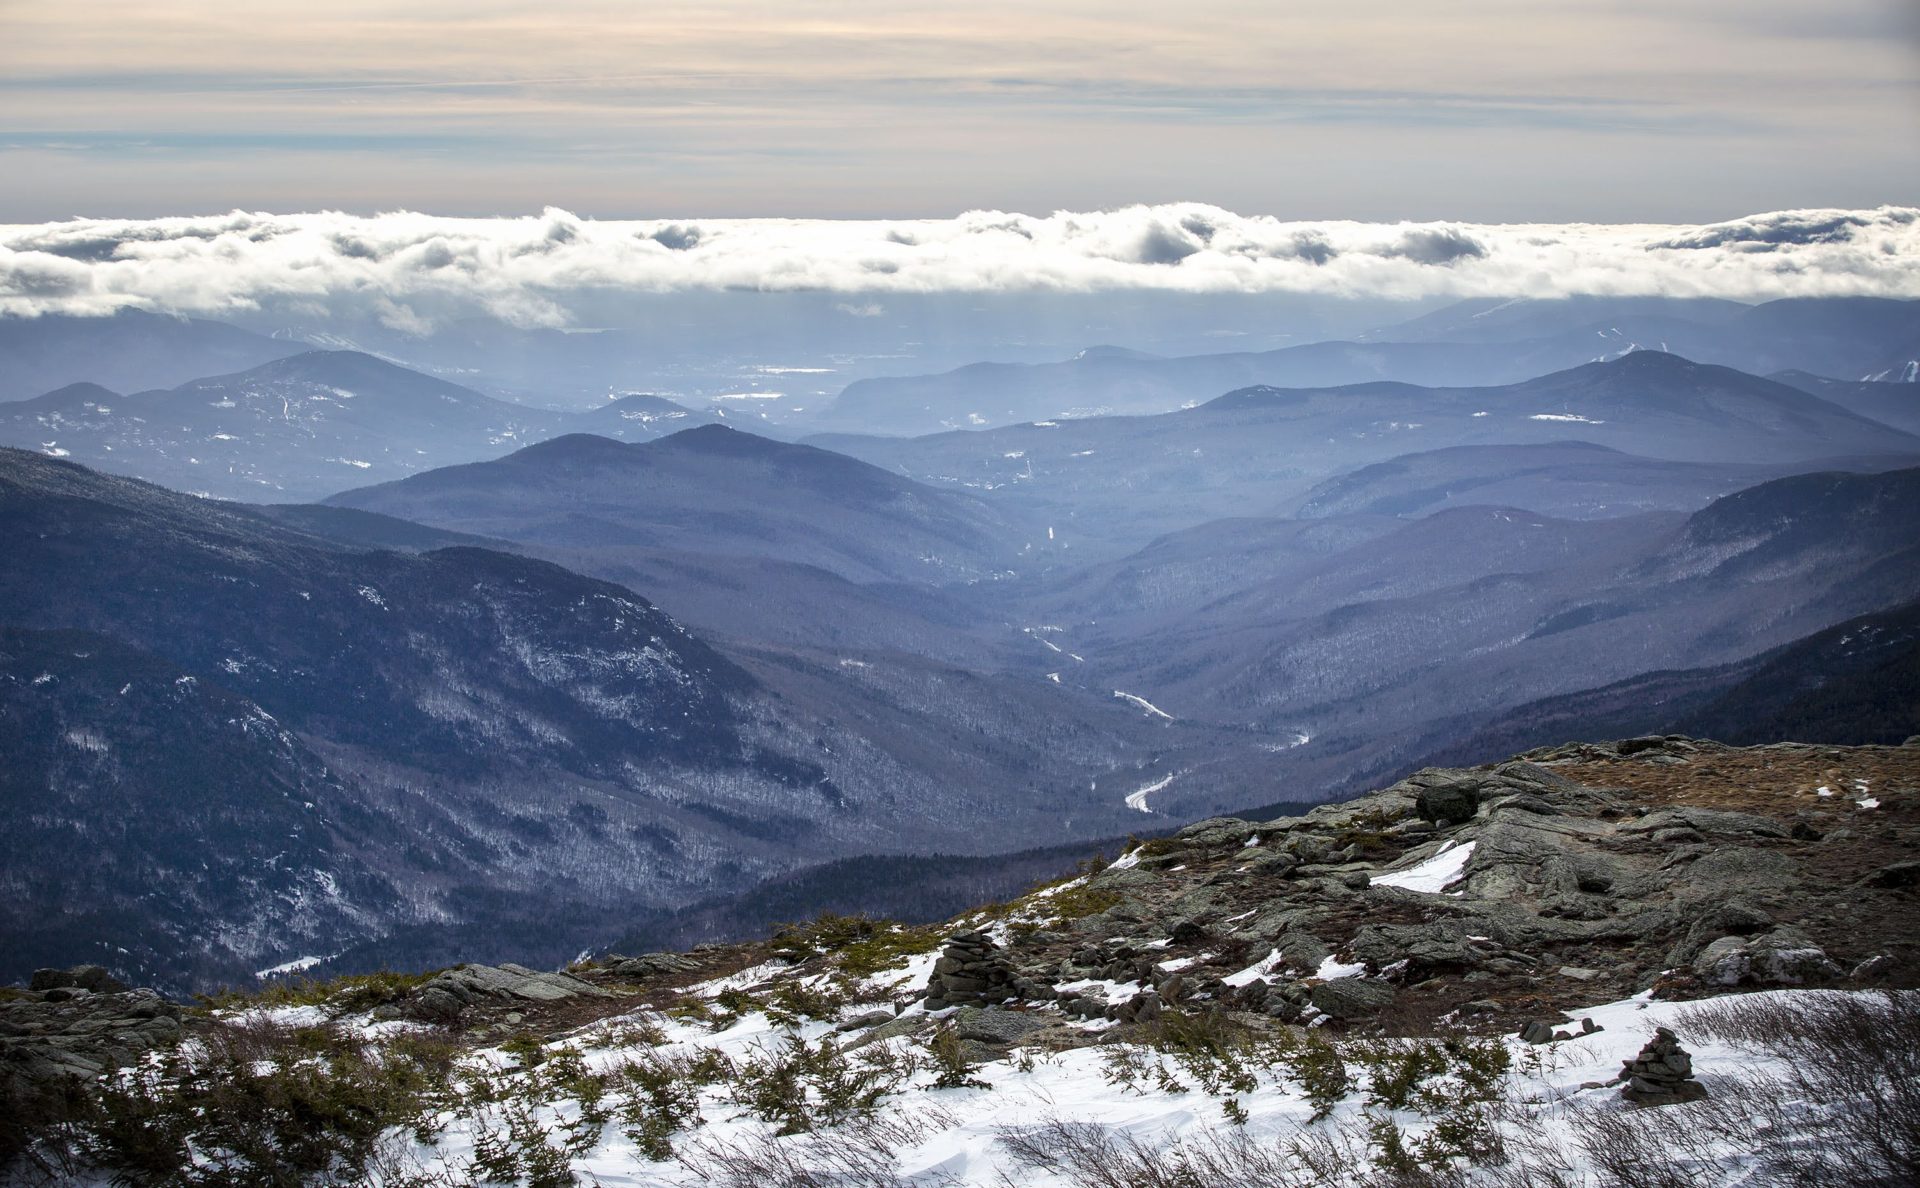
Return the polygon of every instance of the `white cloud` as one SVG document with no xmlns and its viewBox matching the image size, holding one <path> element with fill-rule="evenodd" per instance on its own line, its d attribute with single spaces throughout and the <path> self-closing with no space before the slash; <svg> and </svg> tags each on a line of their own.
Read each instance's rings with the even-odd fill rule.
<svg viewBox="0 0 1920 1188">
<path fill-rule="evenodd" d="M 944 220 L 589 220 L 555 208 L 525 219 L 469 219 L 400 212 L 364 217 L 332 212 L 122 220 L 82 219 L 37 225 L 0 226 L 0 313 L 101 313 L 128 305 L 209 315 L 302 302 L 365 310 L 392 326 L 420 332 L 439 319 L 482 313 L 522 326 L 567 326 L 575 299 L 604 292 L 711 290 L 827 291 L 859 296 L 847 305 L 863 313 L 883 295 L 950 292 L 1153 290 L 1188 293 L 1286 292 L 1386 298 L 1653 294 L 1757 299 L 1844 294 L 1920 297 L 1920 209 L 1790 211 L 1705 226 L 1648 225 L 1289 222 L 1194 203 L 1045 216 L 977 210 Z"/>
</svg>

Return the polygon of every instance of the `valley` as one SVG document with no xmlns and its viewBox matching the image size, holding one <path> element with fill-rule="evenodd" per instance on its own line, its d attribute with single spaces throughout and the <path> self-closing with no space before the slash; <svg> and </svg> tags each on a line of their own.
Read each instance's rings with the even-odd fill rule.
<svg viewBox="0 0 1920 1188">
<path fill-rule="evenodd" d="M 1891 422 L 1909 384 L 1762 377 L 1646 349 L 1494 386 L 1243 387 L 1199 401 L 1143 387 L 1130 413 L 904 437 L 755 432 L 723 414 L 636 395 L 577 413 L 517 404 L 355 352 L 333 349 L 125 397 L 84 385 L 0 407 L 22 449 L 0 453 L 7 572 L 0 587 L 11 873 L 22 894 L 6 927 L 15 973 L 104 946 L 141 979 L 178 987 L 226 982 L 295 960 L 320 973 L 442 957 L 562 959 L 640 927 L 694 941 L 765 923 L 754 897 L 854 911 L 845 880 L 914 854 L 950 854 L 960 886 L 991 886 L 1049 853 L 1253 807 L 1334 801 L 1439 757 L 1459 763 L 1570 737 L 1681 729 L 1788 738 L 1803 708 L 1741 733 L 1732 704 L 1801 705 L 1789 657 L 1847 619 L 1892 612 L 1920 590 L 1920 440 Z M 1533 304 L 1380 331 L 1505 350 L 1547 322 L 1595 313 Z M 1767 319 L 1783 344 L 1815 339 L 1826 309 L 1683 310 L 1720 328 Z M 44 884 L 67 837 L 113 836 L 99 863 Z M 1903 332 L 1905 309 L 1876 310 L 1854 334 L 1860 358 Z M 1894 649 L 1852 703 L 1879 704 L 1912 663 Z M 1898 710 L 1852 742 L 1899 742 Z M 1105 351 L 1075 365 L 1133 368 L 1141 358 Z M 698 901 L 708 934 L 668 923 Z M 201 865 L 216 855 L 233 872 L 202 888 Z M 1205 383 L 1247 379 L 1225 355 Z"/>
</svg>

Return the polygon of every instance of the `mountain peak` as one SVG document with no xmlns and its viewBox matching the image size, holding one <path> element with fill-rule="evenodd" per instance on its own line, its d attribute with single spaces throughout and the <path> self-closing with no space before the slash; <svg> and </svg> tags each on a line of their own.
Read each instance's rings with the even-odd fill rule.
<svg viewBox="0 0 1920 1188">
<path fill-rule="evenodd" d="M 604 436 L 588 433 L 569 433 L 527 446 L 500 460 L 548 463 L 579 463 L 609 460 L 624 460 L 633 458 L 635 454 L 630 445 Z M 486 466 L 486 462 L 476 464 Z"/>
<path fill-rule="evenodd" d="M 65 405 L 121 399 L 122 395 L 98 384 L 86 381 L 80 381 L 60 387 L 37 398 L 48 403 Z"/>
<path fill-rule="evenodd" d="M 1599 361 L 1595 366 L 1630 374 L 1642 373 L 1647 374 L 1678 375 L 1698 370 L 1701 365 L 1680 355 L 1666 351 L 1647 348 L 1642 348 L 1629 351 L 1615 359 Z"/>
<path fill-rule="evenodd" d="M 376 376 L 433 379 L 396 363 L 359 350 L 325 349 L 307 351 L 270 362 L 254 369 L 251 374 L 286 376 L 326 380 L 350 377 L 362 378 Z"/>
<path fill-rule="evenodd" d="M 1202 407 L 1222 410 L 1245 407 L 1254 407 L 1271 403 L 1295 394 L 1293 390 L 1262 384 L 1235 389 L 1206 402 Z"/>
<path fill-rule="evenodd" d="M 770 457 L 801 448 L 717 423 L 693 427 L 673 433 L 651 444 L 656 448 L 735 457 Z"/>
</svg>

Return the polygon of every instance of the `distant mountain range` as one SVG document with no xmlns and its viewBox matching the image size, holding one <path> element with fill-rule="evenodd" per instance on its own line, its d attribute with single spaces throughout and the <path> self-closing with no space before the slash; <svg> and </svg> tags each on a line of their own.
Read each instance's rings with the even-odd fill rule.
<svg viewBox="0 0 1920 1188">
<path fill-rule="evenodd" d="M 312 349 L 305 343 L 273 339 L 222 322 L 157 314 L 139 310 L 125 310 L 107 317 L 49 315 L 33 318 L 0 317 L 0 401 L 22 400 L 81 382 L 117 391 L 170 387 L 199 377 L 235 372 Z"/>
<path fill-rule="evenodd" d="M 1303 519 L 1355 514 L 1421 516 L 1450 507 L 1480 505 L 1515 507 L 1565 519 L 1608 518 L 1648 511 L 1692 509 L 1736 490 L 1804 469 L 1805 463 L 1687 462 L 1645 458 L 1589 442 L 1569 441 L 1532 446 L 1508 445 L 1446 447 L 1368 465 L 1317 484 L 1290 510 Z M 1869 470 L 1890 465 L 1892 460 L 1881 456 L 1856 461 L 1855 468 Z"/>
<path fill-rule="evenodd" d="M 583 429 L 626 440 L 645 440 L 718 419 L 651 396 L 629 396 L 580 414 L 515 405 L 354 351 L 307 351 L 238 373 L 194 380 L 175 388 L 120 395 L 91 384 L 75 384 L 30 400 L 0 405 L 0 442 L 216 497 L 261 501 L 312 500 L 363 481 L 401 476 L 458 462 L 494 457 L 527 443 Z"/>
<path fill-rule="evenodd" d="M 1814 395 L 1857 414 L 1895 427 L 1907 433 L 1920 433 L 1920 383 L 1915 382 L 1915 368 L 1901 369 L 1896 379 L 1851 381 L 1830 379 L 1800 371 L 1779 372 L 1770 378 Z"/>
<path fill-rule="evenodd" d="M 833 431 L 909 435 L 1039 420 L 1160 413 L 1209 399 L 1223 391 L 1245 387 L 1323 388 L 1387 381 L 1446 387 L 1502 385 L 1642 350 L 1662 351 L 1758 374 L 1794 369 L 1851 379 L 1902 379 L 1920 357 L 1920 301 L 1854 298 L 1777 301 L 1749 308 L 1718 302 L 1591 301 L 1467 303 L 1347 342 L 1327 341 L 1263 352 L 1159 357 L 1100 350 L 1055 363 L 980 363 L 937 375 L 865 379 L 849 385 L 815 424 Z"/>
<path fill-rule="evenodd" d="M 1890 379 L 1920 354 L 1920 301 L 1870 297 L 1780 299 L 1751 306 L 1709 299 L 1573 298 L 1554 300 L 1473 300 L 1363 336 L 1368 342 L 1543 344 L 1561 336 L 1607 341 L 1619 349 L 1657 349 L 1758 374 L 1793 369 L 1848 379 Z"/>
<path fill-rule="evenodd" d="M 1822 459 L 1920 454 L 1920 439 L 1787 385 L 1653 351 L 1640 352 L 1499 387 L 1429 388 L 1391 382 L 1319 389 L 1245 388 L 1182 411 L 1142 417 L 1093 417 L 908 439 L 824 434 L 806 440 L 927 483 L 975 491 L 991 503 L 1055 528 L 1055 547 L 1102 555 L 1138 548 L 1158 535 L 1223 517 L 1270 515 L 1300 505 L 1328 477 L 1410 454 L 1429 455 L 1428 469 L 1446 463 L 1429 452 L 1461 446 L 1544 446 L 1576 439 L 1649 459 L 1727 464 L 1718 478 L 1648 465 L 1584 468 L 1585 488 L 1521 455 L 1454 456 L 1455 466 L 1483 459 L 1512 472 L 1534 472 L 1529 481 L 1461 473 L 1459 483 L 1489 479 L 1541 491 L 1556 510 L 1575 500 L 1622 510 L 1635 503 L 1692 509 L 1704 487 L 1738 479 L 1738 466 L 1779 465 L 1791 470 Z"/>
<path fill-rule="evenodd" d="M 1919 589 L 1920 489 L 1895 455 L 1857 461 L 1859 471 L 1768 481 L 1818 463 L 1651 460 L 1588 443 L 1464 446 L 1389 460 L 1307 489 L 1277 516 L 1226 518 L 1171 532 L 1127 557 L 1023 549 L 1001 581 L 968 579 L 994 562 L 968 547 L 1009 534 L 993 507 L 1032 513 L 1031 487 L 931 490 L 837 456 L 709 427 L 643 446 L 564 438 L 492 463 L 455 468 L 336 497 L 336 503 L 497 539 L 666 596 L 728 637 L 782 646 L 900 649 L 970 666 L 1012 671 L 1096 697 L 1123 691 L 1201 734 L 1170 736 L 1154 771 L 1183 772 L 1164 792 L 1167 805 L 1213 802 L 1264 765 L 1319 786 L 1384 771 L 1442 723 L 1681 661 L 1708 664 L 1752 654 Z M 1784 386 L 1651 353 L 1543 380 L 1523 393 L 1451 394 L 1455 417 L 1471 429 L 1479 419 L 1457 410 L 1559 393 L 1620 421 L 1685 419 L 1720 439 L 1668 442 L 1667 453 L 1802 452 L 1900 441 L 1900 435 Z M 1303 394 L 1252 391 L 1162 418 L 1098 420 L 1052 427 L 1065 435 L 1132 432 L 1153 421 L 1177 425 L 1157 438 L 1169 450 L 1190 448 L 1179 426 L 1198 424 L 1220 448 L 1259 466 L 1262 431 L 1286 427 Z M 1124 447 L 1105 465 L 1114 485 L 1090 493 L 1066 487 L 1090 509 L 1161 508 L 1151 468 L 1167 455 L 1140 446 L 1146 465 L 1129 469 Z M 991 460 L 1001 429 L 898 444 L 960 444 Z M 793 608 L 758 615 L 798 565 L 829 571 L 793 586 Z M 946 534 L 929 545 L 924 513 L 962 500 Z M 1279 485 L 1217 462 L 1210 472 L 1271 493 Z M 730 602 L 754 609 L 734 617 L 705 609 Z M 1205 509 L 1189 491 L 1179 516 Z M 777 463 L 807 468 L 799 483 Z"/>
<path fill-rule="evenodd" d="M 1008 589 L 1018 621 L 1049 624 L 1048 644 L 1073 655 L 1061 679 L 1088 689 L 1128 689 L 1175 718 L 1245 732 L 1244 751 L 1170 757 L 1188 773 L 1162 796 L 1173 812 L 1184 789 L 1212 789 L 1215 763 L 1242 772 L 1251 753 L 1263 749 L 1265 771 L 1285 788 L 1324 787 L 1388 772 L 1520 705 L 1657 670 L 1721 666 L 1787 643 L 1850 616 L 1898 604 L 1920 587 L 1920 469 L 1870 475 L 1817 474 L 1777 480 L 1724 497 L 1692 515 L 1662 513 L 1573 522 L 1500 507 L 1463 507 L 1404 522 L 1363 515 L 1312 520 L 1227 521 L 1165 538 L 1134 558 Z"/>
</svg>

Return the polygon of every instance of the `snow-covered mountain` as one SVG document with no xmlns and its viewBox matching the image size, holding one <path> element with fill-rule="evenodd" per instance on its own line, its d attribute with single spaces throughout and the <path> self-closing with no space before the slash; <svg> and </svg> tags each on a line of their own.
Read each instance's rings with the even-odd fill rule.
<svg viewBox="0 0 1920 1188">
<path fill-rule="evenodd" d="M 74 384 L 41 396 L 0 406 L 0 442 L 193 492 L 258 502 L 307 501 L 365 482 L 395 478 L 454 463 L 497 457 L 532 442 L 586 429 L 623 440 L 644 441 L 717 419 L 650 396 L 628 396 L 580 414 L 511 403 L 355 351 L 307 351 L 245 371 L 121 395 L 92 384 Z"/>
</svg>

